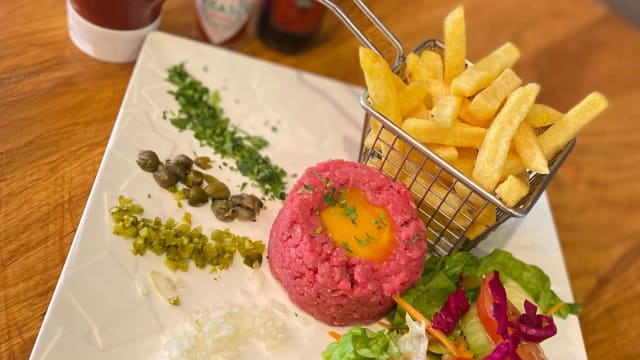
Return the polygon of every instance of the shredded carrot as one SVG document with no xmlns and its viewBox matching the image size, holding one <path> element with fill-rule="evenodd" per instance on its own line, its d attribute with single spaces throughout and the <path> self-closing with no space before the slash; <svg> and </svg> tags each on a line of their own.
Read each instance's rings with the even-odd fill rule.
<svg viewBox="0 0 640 360">
<path fill-rule="evenodd" d="M 328 333 L 329 337 L 330 336 L 337 341 L 339 341 L 341 337 L 342 336 L 338 333 L 332 330 L 328 331 Z"/>
<path fill-rule="evenodd" d="M 422 315 L 418 310 L 413 307 L 398 295 L 393 295 L 392 297 L 396 303 L 410 315 L 413 319 L 417 321 L 421 321 L 425 323 L 426 330 L 445 346 L 450 352 L 456 356 L 459 356 L 459 352 L 454 345 L 446 336 L 446 335 L 439 330 L 435 329 L 431 326 L 431 322 Z"/>
<path fill-rule="evenodd" d="M 561 308 L 565 305 L 564 304 L 563 302 L 560 302 L 558 303 L 548 310 L 546 314 L 547 316 L 551 316 Z"/>
<path fill-rule="evenodd" d="M 386 329 L 391 329 L 391 324 L 388 323 L 383 321 L 378 321 L 377 324 L 382 327 Z"/>
<path fill-rule="evenodd" d="M 455 342 L 456 348 L 458 352 L 456 356 L 457 359 L 473 359 L 473 355 L 470 351 L 466 350 L 467 344 L 466 339 L 465 341 L 464 337 L 460 336 L 461 337 L 457 337 Z"/>
</svg>

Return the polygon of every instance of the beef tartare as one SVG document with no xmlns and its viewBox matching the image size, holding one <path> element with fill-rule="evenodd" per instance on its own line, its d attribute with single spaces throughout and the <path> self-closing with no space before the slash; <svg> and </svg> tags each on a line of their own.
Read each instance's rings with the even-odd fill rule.
<svg viewBox="0 0 640 360">
<path fill-rule="evenodd" d="M 426 254 L 425 225 L 418 216 L 411 194 L 404 186 L 376 170 L 359 163 L 340 160 L 330 160 L 307 169 L 291 191 L 272 226 L 268 246 L 268 259 L 272 274 L 282 285 L 294 303 L 317 319 L 333 326 L 368 323 L 378 320 L 393 307 L 392 295 L 404 292 L 418 280 L 422 272 Z"/>
</svg>

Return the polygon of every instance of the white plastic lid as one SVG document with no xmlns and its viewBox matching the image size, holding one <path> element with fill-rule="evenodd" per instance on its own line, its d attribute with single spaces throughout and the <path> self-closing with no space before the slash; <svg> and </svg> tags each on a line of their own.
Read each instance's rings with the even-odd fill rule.
<svg viewBox="0 0 640 360">
<path fill-rule="evenodd" d="M 134 61 L 137 57 L 143 42 L 148 33 L 158 28 L 160 21 L 160 16 L 152 23 L 146 27 L 134 30 L 114 30 L 101 27 L 87 21 L 76 12 L 69 0 L 67 0 L 67 15 L 69 34 L 72 41 L 80 50 L 92 57 L 103 61 L 115 63 L 125 63 Z"/>
</svg>

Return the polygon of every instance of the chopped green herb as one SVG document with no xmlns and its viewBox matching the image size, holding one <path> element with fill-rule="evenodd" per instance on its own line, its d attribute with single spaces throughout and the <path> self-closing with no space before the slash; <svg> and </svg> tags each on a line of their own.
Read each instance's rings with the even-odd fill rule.
<svg viewBox="0 0 640 360">
<path fill-rule="evenodd" d="M 412 237 L 411 244 L 415 244 L 417 240 L 417 234 L 413 234 Z"/>
<path fill-rule="evenodd" d="M 324 197 L 323 197 L 326 204 L 330 206 L 335 206 L 337 203 L 337 199 L 332 196 L 332 194 L 325 193 Z"/>
<path fill-rule="evenodd" d="M 314 188 L 311 185 L 305 184 L 303 186 L 305 190 L 309 192 L 309 193 L 313 193 L 314 192 Z"/>
<path fill-rule="evenodd" d="M 240 191 L 246 190 L 244 189 L 246 188 L 248 184 L 245 182 L 243 182 L 240 186 Z"/>
<path fill-rule="evenodd" d="M 354 235 L 354 238 L 358 244 L 364 247 L 368 246 L 370 244 L 366 240 L 359 238 L 358 237 Z"/>
<path fill-rule="evenodd" d="M 346 241 L 342 243 L 342 244 L 347 252 L 352 253 L 353 253 L 353 252 L 348 243 Z"/>
<path fill-rule="evenodd" d="M 350 205 L 346 206 L 346 204 L 344 208 L 343 206 L 344 211 L 343 209 L 342 215 L 350 219 L 350 220 L 353 225 L 357 225 L 356 222 L 357 216 L 356 209 L 355 205 Z"/>
<path fill-rule="evenodd" d="M 175 126 L 181 130 L 192 130 L 195 138 L 199 140 L 201 144 L 209 146 L 222 157 L 235 160 L 237 171 L 252 180 L 266 196 L 283 200 L 285 196 L 285 181 L 286 171 L 280 167 L 272 163 L 268 157 L 261 155 L 259 151 L 267 145 L 267 141 L 260 137 L 250 135 L 230 123 L 230 119 L 224 115 L 223 110 L 220 106 L 220 94 L 216 91 L 211 91 L 186 71 L 184 64 L 178 64 L 168 69 L 168 81 L 178 88 L 169 92 L 181 106 L 176 115 L 167 111 L 163 112 L 163 118 L 168 119 Z"/>
<path fill-rule="evenodd" d="M 316 235 L 317 234 L 321 234 L 323 230 L 323 227 L 322 226 L 318 226 L 315 230 Z"/>
</svg>

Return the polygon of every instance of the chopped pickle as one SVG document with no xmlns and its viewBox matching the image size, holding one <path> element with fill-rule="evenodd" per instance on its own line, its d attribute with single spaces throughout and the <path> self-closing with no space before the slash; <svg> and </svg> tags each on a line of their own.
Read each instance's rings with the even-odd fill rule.
<svg viewBox="0 0 640 360">
<path fill-rule="evenodd" d="M 336 245 L 345 247 L 347 256 L 361 258 L 380 263 L 386 260 L 395 244 L 394 231 L 387 209 L 371 205 L 365 193 L 360 190 L 354 188 L 340 192 L 337 201 L 329 203 L 320 213 L 323 226 Z"/>
<path fill-rule="evenodd" d="M 118 205 L 109 210 L 114 223 L 113 234 L 132 239 L 132 253 L 136 255 L 144 255 L 148 249 L 158 255 L 164 254 L 166 258 L 165 265 L 173 271 L 187 271 L 191 259 L 199 269 L 211 265 L 211 273 L 229 268 L 232 264 L 236 251 L 242 257 L 245 264 L 250 267 L 256 268 L 261 266 L 265 245 L 262 241 L 254 241 L 247 237 L 235 235 L 226 229 L 213 231 L 209 237 L 204 234 L 201 226 L 191 227 L 191 214 L 185 213 L 183 217 L 183 223 L 177 223 L 175 219 L 169 218 L 164 222 L 158 217 L 153 219 L 138 217 L 145 210 L 131 200 L 120 195 Z"/>
</svg>

